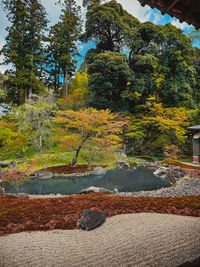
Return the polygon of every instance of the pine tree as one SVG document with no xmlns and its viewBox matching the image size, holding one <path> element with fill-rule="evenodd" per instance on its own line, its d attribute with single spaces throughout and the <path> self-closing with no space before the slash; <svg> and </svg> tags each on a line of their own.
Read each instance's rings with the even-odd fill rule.
<svg viewBox="0 0 200 267">
<path fill-rule="evenodd" d="M 75 69 L 76 60 L 73 58 L 78 55 L 77 48 L 77 43 L 81 29 L 81 22 L 79 13 L 80 9 L 76 4 L 74 0 L 65 0 L 62 4 L 62 12 L 60 18 L 61 21 L 53 26 L 50 31 L 49 40 L 49 45 L 47 53 L 48 55 L 48 65 L 50 68 L 50 75 L 53 80 L 55 91 L 57 91 L 60 82 L 60 78 L 62 75 L 63 83 L 63 97 L 66 97 L 68 94 L 68 80 L 72 75 Z M 61 3 L 61 1 L 58 2 Z"/>
<path fill-rule="evenodd" d="M 11 63 L 13 67 L 12 70 L 7 71 L 9 78 L 7 81 L 8 96 L 9 100 L 15 103 L 20 104 L 24 103 L 25 101 L 32 92 L 37 92 L 41 90 L 42 86 L 40 79 L 41 77 L 42 55 L 43 51 L 42 49 L 43 33 L 46 28 L 47 22 L 46 17 L 45 19 L 46 14 L 41 4 L 38 0 L 3 0 L 4 8 L 7 12 L 7 16 L 12 26 L 7 27 L 8 34 L 6 40 L 7 42 L 1 51 L 5 59 L 4 64 L 8 64 Z"/>
</svg>

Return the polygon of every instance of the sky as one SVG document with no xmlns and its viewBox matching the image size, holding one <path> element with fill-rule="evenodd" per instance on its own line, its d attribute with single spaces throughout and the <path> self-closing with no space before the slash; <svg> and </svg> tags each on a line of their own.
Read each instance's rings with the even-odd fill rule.
<svg viewBox="0 0 200 267">
<path fill-rule="evenodd" d="M 168 15 L 162 15 L 160 11 L 154 8 L 154 10 L 148 6 L 142 7 L 138 0 L 117 0 L 117 2 L 121 3 L 124 9 L 125 9 L 131 14 L 142 22 L 150 21 L 151 22 L 158 25 L 164 25 L 170 23 L 175 26 L 183 30 L 183 32 L 187 34 L 188 33 L 195 29 L 192 25 L 188 25 L 186 22 L 180 23 L 177 18 L 173 18 Z M 44 6 L 46 10 L 48 15 L 49 25 L 52 25 L 58 22 L 60 13 L 60 9 L 59 5 L 54 5 L 58 0 L 41 0 L 42 5 Z M 5 29 L 9 24 L 8 19 L 7 21 L 6 13 L 3 9 L 2 2 L 0 5 L 0 50 L 5 43 L 5 40 L 7 33 Z M 94 47 L 94 43 L 90 42 L 86 44 L 80 43 L 79 46 L 79 51 L 81 55 L 81 59 L 79 61 L 79 65 L 83 61 L 85 53 L 92 47 Z M 10 68 L 10 66 L 0 65 L 0 71 L 2 74 L 5 70 Z M 81 6 L 83 0 L 75 0 L 77 4 Z M 82 8 L 83 19 L 84 21 L 86 10 Z M 0 64 L 3 59 L 1 55 L 0 60 Z"/>
</svg>

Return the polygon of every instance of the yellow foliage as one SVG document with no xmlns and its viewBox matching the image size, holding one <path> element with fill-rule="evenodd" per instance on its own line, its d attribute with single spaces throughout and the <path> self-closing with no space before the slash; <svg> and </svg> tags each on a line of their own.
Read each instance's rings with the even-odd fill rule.
<svg viewBox="0 0 200 267">
<path fill-rule="evenodd" d="M 121 141 L 119 134 L 123 132 L 123 126 L 127 124 L 126 120 L 123 121 L 118 118 L 118 116 L 110 112 L 110 110 L 101 110 L 99 111 L 95 109 L 91 108 L 86 108 L 88 109 L 83 109 L 78 111 L 70 110 L 59 112 L 59 117 L 55 119 L 55 122 L 62 125 L 68 130 L 72 130 L 75 132 L 71 136 L 67 136 L 61 140 L 62 146 L 67 148 L 81 145 L 82 146 L 85 141 L 88 140 L 92 141 L 95 144 L 100 145 L 102 149 L 106 148 L 111 148 L 118 147 Z"/>
<path fill-rule="evenodd" d="M 71 148 L 75 148 L 80 145 L 81 141 L 80 140 L 80 135 L 76 134 L 75 134 L 68 136 L 64 136 L 61 141 L 61 147 L 65 150 L 69 150 Z"/>
<path fill-rule="evenodd" d="M 151 116 L 143 118 L 145 119 L 145 120 L 151 124 L 152 124 L 152 122 L 157 126 L 161 133 L 169 134 L 170 135 L 174 135 L 180 142 L 184 141 L 186 137 L 183 135 L 187 132 L 185 127 L 189 125 L 188 120 L 188 118 L 191 112 L 182 107 L 180 108 L 164 108 L 162 104 L 153 102 L 149 107 L 150 113 L 151 111 Z"/>
</svg>

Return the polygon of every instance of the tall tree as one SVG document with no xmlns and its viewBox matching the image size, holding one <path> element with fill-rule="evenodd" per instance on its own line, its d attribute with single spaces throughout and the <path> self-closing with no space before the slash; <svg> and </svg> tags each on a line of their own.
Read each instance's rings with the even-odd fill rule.
<svg viewBox="0 0 200 267">
<path fill-rule="evenodd" d="M 129 38 L 127 42 L 129 49 L 129 66 L 134 71 L 135 77 L 130 88 L 133 91 L 138 90 L 141 94 L 140 100 L 143 105 L 150 95 L 156 94 L 157 98 L 167 106 L 176 107 L 184 105 L 191 107 L 192 103 L 192 94 L 195 83 L 195 70 L 192 65 L 192 62 L 195 56 L 194 49 L 191 44 L 191 41 L 183 32 L 172 25 L 168 24 L 164 26 L 157 26 L 149 23 L 144 23 L 138 26 L 134 33 L 134 38 Z"/>
<path fill-rule="evenodd" d="M 4 8 L 7 12 L 7 16 L 12 25 L 7 28 L 8 34 L 6 40 L 7 42 L 1 51 L 5 58 L 4 64 L 12 63 L 13 69 L 7 72 L 9 77 L 7 81 L 8 95 L 12 101 L 18 104 L 24 103 L 31 92 L 38 92 L 43 87 L 39 79 L 41 75 L 43 38 L 43 34 L 46 28 L 47 21 L 45 17 L 46 15 L 44 8 L 38 0 L 3 0 Z"/>
<path fill-rule="evenodd" d="M 122 97 L 123 93 L 127 90 L 128 84 L 132 78 L 132 74 L 130 70 L 125 57 L 119 53 L 108 52 L 106 53 L 102 53 L 95 55 L 94 53 L 93 62 L 90 55 L 90 63 L 88 68 L 88 72 L 90 76 L 89 81 L 89 91 L 91 92 L 91 96 L 89 99 L 89 104 L 94 107 L 98 109 L 102 109 L 108 108 L 114 111 L 126 111 L 128 108 L 128 102 L 124 101 Z"/>
<path fill-rule="evenodd" d="M 125 44 L 125 36 L 131 35 L 133 29 L 137 28 L 139 21 L 123 9 L 122 5 L 113 0 L 107 3 L 101 5 L 98 0 L 96 2 L 95 0 L 88 6 L 88 10 L 86 16 L 86 22 L 85 33 L 82 35 L 81 40 L 86 42 L 89 40 L 95 40 L 96 45 L 98 49 L 102 52 L 108 51 L 115 52 L 119 52 Z"/>
<path fill-rule="evenodd" d="M 49 40 L 49 45 L 47 55 L 48 53 L 48 62 L 50 69 L 50 74 L 52 79 L 53 79 L 55 91 L 57 92 L 61 78 L 63 81 L 63 97 L 66 97 L 68 94 L 68 80 L 72 75 L 75 69 L 76 61 L 74 57 L 78 55 L 77 48 L 77 43 L 81 29 L 80 11 L 80 7 L 77 6 L 75 0 L 64 0 L 64 2 L 60 1 L 59 2 L 62 6 L 62 13 L 60 17 L 61 21 L 53 26 L 50 31 Z"/>
</svg>

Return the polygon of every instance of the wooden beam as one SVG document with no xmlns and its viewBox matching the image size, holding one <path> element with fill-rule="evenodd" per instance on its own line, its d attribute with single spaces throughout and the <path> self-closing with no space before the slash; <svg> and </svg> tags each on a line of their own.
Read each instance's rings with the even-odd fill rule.
<svg viewBox="0 0 200 267">
<path fill-rule="evenodd" d="M 169 2 L 170 3 L 166 5 L 162 12 L 165 13 L 166 13 L 172 8 L 180 1 L 178 0 L 172 0 Z"/>
<path fill-rule="evenodd" d="M 193 22 L 194 13 L 196 13 L 196 11 L 200 9 L 200 4 L 195 1 L 196 0 L 191 0 L 190 5 L 190 7 L 188 7 L 184 9 L 183 8 L 182 14 L 179 19 L 181 23 L 182 22 L 186 20 L 187 22 L 187 19 L 192 21 Z"/>
</svg>

